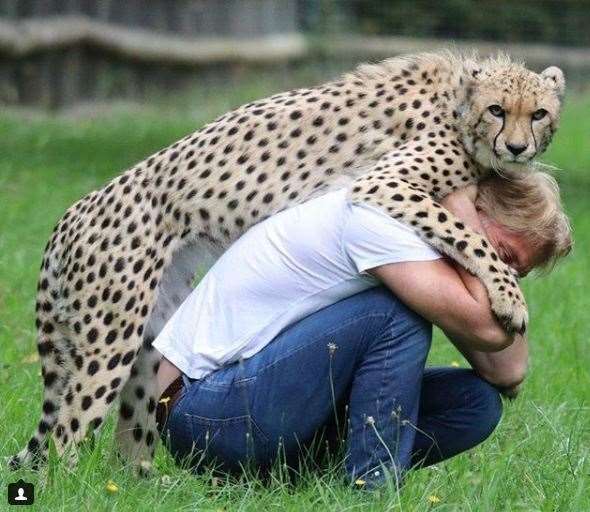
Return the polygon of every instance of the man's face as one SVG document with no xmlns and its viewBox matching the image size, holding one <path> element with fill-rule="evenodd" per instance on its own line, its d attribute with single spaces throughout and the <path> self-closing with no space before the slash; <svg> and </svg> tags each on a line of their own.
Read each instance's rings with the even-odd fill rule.
<svg viewBox="0 0 590 512">
<path fill-rule="evenodd" d="M 526 276 L 539 262 L 539 249 L 533 246 L 530 241 L 520 234 L 510 230 L 497 222 L 493 219 L 480 212 L 483 227 L 487 237 L 494 247 L 500 258 L 503 262 L 517 271 L 520 277 Z"/>
</svg>

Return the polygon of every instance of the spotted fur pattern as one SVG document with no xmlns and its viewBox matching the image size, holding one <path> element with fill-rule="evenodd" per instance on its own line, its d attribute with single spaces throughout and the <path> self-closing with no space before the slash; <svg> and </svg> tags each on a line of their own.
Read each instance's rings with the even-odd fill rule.
<svg viewBox="0 0 590 512">
<path fill-rule="evenodd" d="M 427 241 L 481 278 L 488 290 L 493 310 L 509 331 L 524 330 L 528 318 L 524 299 L 512 274 L 485 239 L 470 230 L 436 202 L 450 192 L 476 181 L 495 169 L 505 173 L 526 172 L 532 158 L 544 150 L 557 126 L 564 77 L 556 67 L 538 75 L 504 58 L 481 61 L 466 59 L 449 54 L 434 54 L 391 59 L 375 65 L 365 65 L 335 82 L 280 94 L 242 106 L 144 160 L 70 207 L 54 229 L 43 258 L 36 302 L 39 351 L 44 385 L 43 413 L 35 434 L 11 463 L 14 467 L 44 456 L 50 434 L 59 452 L 75 457 L 74 449 L 89 432 L 99 427 L 116 398 L 120 396 L 120 414 L 117 434 L 121 452 L 138 466 L 148 470 L 157 443 L 154 416 L 156 401 L 155 377 L 160 360 L 150 343 L 188 293 L 196 266 L 214 259 L 252 225 L 275 213 L 335 187 L 348 186 L 350 201 L 372 203 L 413 228 Z M 512 159 L 498 140 L 517 136 L 520 141 L 535 139 L 528 159 Z M 487 110 L 490 103 L 503 105 L 505 116 L 501 124 Z M 532 123 L 530 109 L 546 109 L 547 119 Z"/>
</svg>

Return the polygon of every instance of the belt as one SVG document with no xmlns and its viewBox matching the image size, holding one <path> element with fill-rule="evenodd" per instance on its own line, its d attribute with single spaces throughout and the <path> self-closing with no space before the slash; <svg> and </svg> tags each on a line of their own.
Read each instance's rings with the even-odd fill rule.
<svg viewBox="0 0 590 512">
<path fill-rule="evenodd" d="M 183 385 L 182 375 L 179 375 L 164 391 L 158 401 L 156 408 L 156 422 L 159 433 L 162 433 L 167 422 L 170 413 L 174 405 L 180 396 Z"/>
</svg>

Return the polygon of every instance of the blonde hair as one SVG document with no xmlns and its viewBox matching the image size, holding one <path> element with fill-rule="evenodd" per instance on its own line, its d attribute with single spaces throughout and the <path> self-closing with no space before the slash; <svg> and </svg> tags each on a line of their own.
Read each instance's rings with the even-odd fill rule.
<svg viewBox="0 0 590 512">
<path fill-rule="evenodd" d="M 545 172 L 533 171 L 508 179 L 495 175 L 482 180 L 478 185 L 478 195 L 475 203 L 478 208 L 501 225 L 525 237 L 534 247 L 539 249 L 539 259 L 536 267 L 549 271 L 553 268 L 559 259 L 571 252 L 572 242 L 570 222 L 562 207 L 557 183 L 554 178 Z"/>
</svg>

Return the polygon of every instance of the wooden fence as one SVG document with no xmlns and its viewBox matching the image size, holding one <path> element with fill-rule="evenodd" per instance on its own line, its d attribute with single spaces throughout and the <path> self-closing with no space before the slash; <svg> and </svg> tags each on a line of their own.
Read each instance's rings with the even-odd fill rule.
<svg viewBox="0 0 590 512">
<path fill-rule="evenodd" d="M 306 52 L 306 43 L 298 28 L 298 0 L 0 0 L 0 101 L 53 108 L 83 100 L 119 97 L 141 97 L 151 90 L 170 90 L 215 75 L 231 73 L 237 67 L 285 62 L 302 57 Z"/>
</svg>

